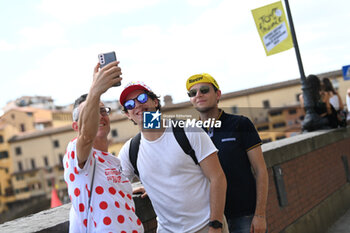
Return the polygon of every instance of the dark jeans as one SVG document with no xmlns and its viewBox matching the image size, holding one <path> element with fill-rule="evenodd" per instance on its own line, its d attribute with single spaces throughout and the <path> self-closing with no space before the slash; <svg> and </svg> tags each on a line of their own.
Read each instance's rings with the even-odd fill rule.
<svg viewBox="0 0 350 233">
<path fill-rule="evenodd" d="M 249 233 L 253 217 L 255 216 L 253 215 L 248 215 L 250 216 L 245 216 L 233 218 L 227 218 L 227 219 L 229 230 L 230 233 Z M 266 228 L 266 233 L 267 233 L 267 229 Z"/>
</svg>

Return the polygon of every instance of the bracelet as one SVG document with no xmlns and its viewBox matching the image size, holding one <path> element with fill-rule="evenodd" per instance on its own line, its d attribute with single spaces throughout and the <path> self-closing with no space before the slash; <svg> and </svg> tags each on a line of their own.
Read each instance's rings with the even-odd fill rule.
<svg viewBox="0 0 350 233">
<path fill-rule="evenodd" d="M 260 218 L 265 218 L 265 216 L 261 215 L 253 215 Z"/>
</svg>

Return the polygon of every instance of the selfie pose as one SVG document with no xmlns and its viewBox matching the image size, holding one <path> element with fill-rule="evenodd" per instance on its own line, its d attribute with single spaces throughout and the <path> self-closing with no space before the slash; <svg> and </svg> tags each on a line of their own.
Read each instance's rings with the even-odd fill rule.
<svg viewBox="0 0 350 233">
<path fill-rule="evenodd" d="M 144 232 L 142 224 L 135 213 L 135 206 L 132 197 L 132 187 L 130 181 L 123 175 L 119 159 L 108 152 L 108 142 L 107 137 L 110 130 L 110 123 L 109 116 L 110 108 L 106 107 L 100 100 L 101 95 L 114 85 L 121 81 L 121 70 L 118 66 L 119 62 L 113 62 L 99 70 L 100 63 L 94 69 L 93 81 L 88 94 L 80 96 L 74 103 L 72 128 L 77 132 L 77 137 L 68 144 L 66 153 L 63 160 L 64 168 L 64 178 L 68 187 L 68 193 L 72 203 L 70 214 L 69 232 L 127 232 L 140 233 Z"/>
</svg>

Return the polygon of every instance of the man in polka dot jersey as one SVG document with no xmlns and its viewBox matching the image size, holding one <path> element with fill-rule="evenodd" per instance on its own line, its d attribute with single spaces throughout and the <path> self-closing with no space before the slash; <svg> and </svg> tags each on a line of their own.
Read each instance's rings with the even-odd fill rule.
<svg viewBox="0 0 350 233">
<path fill-rule="evenodd" d="M 175 138 L 171 127 L 152 130 L 142 130 L 143 112 L 148 111 L 154 112 L 160 109 L 160 103 L 158 98 L 149 87 L 139 81 L 126 86 L 121 95 L 119 100 L 128 118 L 139 126 L 141 133 L 141 139 L 138 153 L 137 166 L 140 175 L 140 179 L 151 201 L 157 216 L 158 226 L 157 233 L 215 233 L 228 232 L 223 215 L 226 190 L 226 180 L 217 156 L 217 150 L 207 134 L 200 128 L 184 128 L 185 133 L 194 151 L 200 166 L 196 165 L 192 158 L 182 150 Z M 122 162 L 123 172 L 130 180 L 135 176 L 133 167 L 130 162 L 129 157 L 130 139 L 120 151 L 119 156 Z"/>
<path fill-rule="evenodd" d="M 110 130 L 110 124 L 109 115 L 110 108 L 104 106 L 100 99 L 101 95 L 109 89 L 114 84 L 121 81 L 121 70 L 118 66 L 119 62 L 113 62 L 99 70 L 99 63 L 94 70 L 93 81 L 88 94 L 80 97 L 75 101 L 73 113 L 73 120 L 72 127 L 79 135 L 68 144 L 66 153 L 63 160 L 64 166 L 64 177 L 68 187 L 68 193 L 72 203 L 70 214 L 70 232 L 104 232 L 127 233 L 140 233 L 144 232 L 142 224 L 135 213 L 135 206 L 132 197 L 132 187 L 130 182 L 121 172 L 120 160 L 108 152 L 108 145 L 107 136 Z"/>
</svg>

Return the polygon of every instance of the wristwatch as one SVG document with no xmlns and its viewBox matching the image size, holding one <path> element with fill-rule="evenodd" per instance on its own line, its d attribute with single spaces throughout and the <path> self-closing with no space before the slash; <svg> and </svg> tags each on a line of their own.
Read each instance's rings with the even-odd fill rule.
<svg viewBox="0 0 350 233">
<path fill-rule="evenodd" d="M 211 227 L 215 229 L 222 228 L 223 224 L 219 221 L 218 220 L 214 220 L 209 222 L 209 227 Z"/>
</svg>

